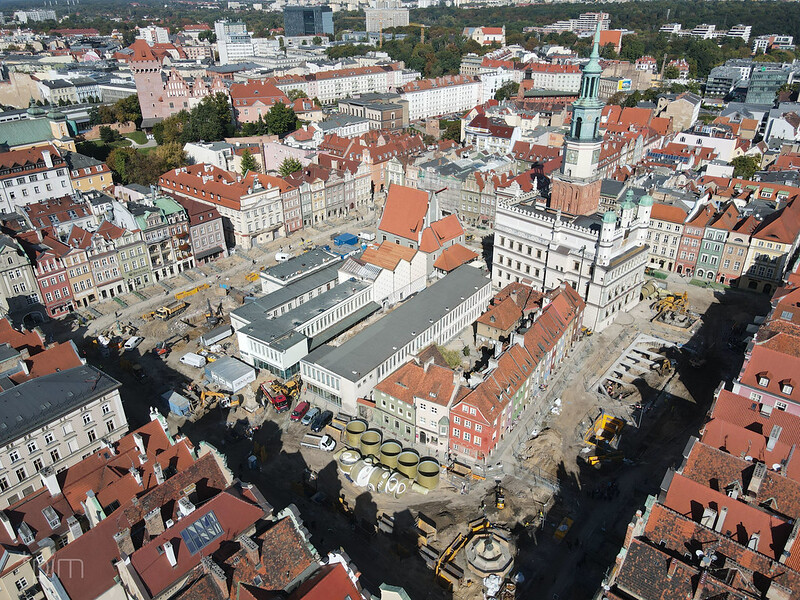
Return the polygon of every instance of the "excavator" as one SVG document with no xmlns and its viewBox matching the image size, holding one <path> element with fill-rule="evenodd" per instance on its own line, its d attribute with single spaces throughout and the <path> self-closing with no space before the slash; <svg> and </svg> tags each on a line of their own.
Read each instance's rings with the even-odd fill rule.
<svg viewBox="0 0 800 600">
<path fill-rule="evenodd" d="M 217 309 L 213 309 L 209 299 L 207 299 L 207 310 L 204 314 L 204 318 L 206 319 L 206 323 L 211 327 L 215 327 L 220 321 L 223 313 L 222 303 L 221 301 Z"/>
<path fill-rule="evenodd" d="M 302 381 L 298 372 L 292 379 L 291 379 L 282 384 L 279 380 L 275 380 L 270 384 L 270 388 L 277 394 L 282 394 L 289 398 L 296 400 L 299 398 L 302 387 Z"/>
</svg>

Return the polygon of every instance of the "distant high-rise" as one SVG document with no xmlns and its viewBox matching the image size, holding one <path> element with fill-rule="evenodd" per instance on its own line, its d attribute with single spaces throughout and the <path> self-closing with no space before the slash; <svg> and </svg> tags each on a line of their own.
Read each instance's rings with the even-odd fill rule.
<svg viewBox="0 0 800 600">
<path fill-rule="evenodd" d="M 332 36 L 334 32 L 332 10 L 330 6 L 287 6 L 284 10 L 284 32 L 287 37 L 291 37 L 309 35 L 328 35 Z"/>
</svg>

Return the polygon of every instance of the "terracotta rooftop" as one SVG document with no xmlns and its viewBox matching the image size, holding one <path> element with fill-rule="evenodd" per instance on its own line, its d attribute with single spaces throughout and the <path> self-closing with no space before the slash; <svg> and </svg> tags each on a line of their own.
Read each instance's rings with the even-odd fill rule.
<svg viewBox="0 0 800 600">
<path fill-rule="evenodd" d="M 433 264 L 434 268 L 438 269 L 447 273 L 454 270 L 460 266 L 472 261 L 478 257 L 478 253 L 471 250 L 460 244 L 457 243 L 445 249 Z"/>
<path fill-rule="evenodd" d="M 377 248 L 369 247 L 362 254 L 361 259 L 365 262 L 393 272 L 401 261 L 411 262 L 417 252 L 414 249 L 385 241 L 380 244 Z"/>
<path fill-rule="evenodd" d="M 389 188 L 382 217 L 378 229 L 399 237 L 419 242 L 424 224 L 425 217 L 427 213 L 429 196 L 427 192 L 409 187 L 392 184 Z"/>
<path fill-rule="evenodd" d="M 45 375 L 83 365 L 84 361 L 79 356 L 76 348 L 72 342 L 57 343 L 44 350 L 29 356 L 25 361 L 29 373 L 20 372 L 10 376 L 11 380 L 16 384 Z M 0 339 L 4 339 L 1 332 Z"/>
<path fill-rule="evenodd" d="M 419 247 L 420 251 L 427 253 L 432 253 L 438 250 L 450 242 L 465 234 L 456 214 L 451 214 L 430 224 L 430 226 L 424 229 Z"/>
</svg>

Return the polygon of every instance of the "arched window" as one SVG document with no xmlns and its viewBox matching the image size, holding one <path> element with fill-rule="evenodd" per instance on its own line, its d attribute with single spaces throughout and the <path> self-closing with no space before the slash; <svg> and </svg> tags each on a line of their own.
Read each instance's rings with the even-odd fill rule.
<svg viewBox="0 0 800 600">
<path fill-rule="evenodd" d="M 579 138 L 580 136 L 582 125 L 582 117 L 577 117 L 576 119 L 575 128 L 575 132 L 574 137 Z"/>
</svg>

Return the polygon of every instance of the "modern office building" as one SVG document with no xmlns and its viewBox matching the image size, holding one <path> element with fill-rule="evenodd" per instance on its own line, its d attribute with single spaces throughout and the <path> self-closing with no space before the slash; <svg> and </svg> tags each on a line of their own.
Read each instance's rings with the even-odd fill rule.
<svg viewBox="0 0 800 600">
<path fill-rule="evenodd" d="M 334 31 L 333 24 L 332 8 L 328 6 L 287 6 L 284 10 L 284 32 L 287 37 L 292 37 L 308 35 L 333 35 Z"/>
</svg>

